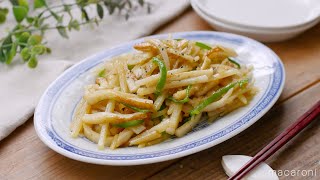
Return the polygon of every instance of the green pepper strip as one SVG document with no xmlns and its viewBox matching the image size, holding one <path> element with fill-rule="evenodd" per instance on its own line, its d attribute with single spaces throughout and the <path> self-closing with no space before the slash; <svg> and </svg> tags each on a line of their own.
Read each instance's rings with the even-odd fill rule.
<svg viewBox="0 0 320 180">
<path fill-rule="evenodd" d="M 150 110 L 146 109 L 141 109 L 130 105 L 125 103 L 122 103 L 122 104 L 131 109 L 135 111 L 145 113 L 150 112 Z"/>
<path fill-rule="evenodd" d="M 153 57 L 153 62 L 157 64 L 159 66 L 160 72 L 160 78 L 158 83 L 156 87 L 156 91 L 155 94 L 158 95 L 161 93 L 164 88 L 166 82 L 167 74 L 167 70 L 165 65 L 164 62 L 162 62 L 159 58 L 155 57 Z"/>
<path fill-rule="evenodd" d="M 133 69 L 135 65 L 129 65 L 127 66 L 129 70 L 132 70 Z"/>
<path fill-rule="evenodd" d="M 180 41 L 184 39 L 179 38 L 177 39 L 175 39 L 173 40 Z"/>
<path fill-rule="evenodd" d="M 102 70 L 98 73 L 99 78 L 100 77 L 104 77 L 105 73 L 105 69 L 104 69 Z"/>
<path fill-rule="evenodd" d="M 190 111 L 190 115 L 196 115 L 200 113 L 204 108 L 213 102 L 219 99 L 220 98 L 232 88 L 238 84 L 241 86 L 242 86 L 246 83 L 248 83 L 248 79 L 244 79 L 246 80 L 242 80 L 235 82 L 231 83 L 226 86 L 222 88 L 221 88 L 206 99 L 197 106 L 192 110 Z"/>
<path fill-rule="evenodd" d="M 202 49 L 206 49 L 208 50 L 213 49 L 211 47 L 205 44 L 200 42 L 197 42 L 194 44 Z"/>
<path fill-rule="evenodd" d="M 172 96 L 168 98 L 170 100 L 176 103 L 182 103 L 180 104 L 187 103 L 189 100 L 189 96 L 190 90 L 192 86 L 190 84 L 186 89 L 186 97 L 185 98 L 181 100 L 177 100 L 172 97 Z"/>
<path fill-rule="evenodd" d="M 239 63 L 238 63 L 234 60 L 229 57 L 228 56 L 228 60 L 232 63 L 235 64 L 238 68 L 239 70 L 241 67 Z"/>
<path fill-rule="evenodd" d="M 126 128 L 136 126 L 141 124 L 145 121 L 143 120 L 131 120 L 133 121 L 129 121 L 117 124 L 111 124 L 114 126 L 122 128 Z"/>
<path fill-rule="evenodd" d="M 192 118 L 190 117 L 183 119 L 182 124 L 186 123 L 187 122 Z"/>
<path fill-rule="evenodd" d="M 166 107 L 165 103 L 163 103 L 158 111 L 160 111 L 166 108 Z"/>
</svg>

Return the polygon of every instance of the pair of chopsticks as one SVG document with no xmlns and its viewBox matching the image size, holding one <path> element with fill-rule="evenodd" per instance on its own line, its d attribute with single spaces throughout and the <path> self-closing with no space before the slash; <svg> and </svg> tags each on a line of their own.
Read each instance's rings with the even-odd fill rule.
<svg viewBox="0 0 320 180">
<path fill-rule="evenodd" d="M 267 159 L 285 144 L 289 141 L 296 135 L 300 132 L 317 117 L 320 113 L 320 99 L 314 106 L 305 113 L 294 123 L 285 130 L 264 148 L 259 152 L 247 163 L 242 167 L 241 167 L 239 171 L 231 177 L 230 176 L 229 180 L 239 180 L 245 176 L 248 173 L 262 162 L 263 162 Z"/>
</svg>

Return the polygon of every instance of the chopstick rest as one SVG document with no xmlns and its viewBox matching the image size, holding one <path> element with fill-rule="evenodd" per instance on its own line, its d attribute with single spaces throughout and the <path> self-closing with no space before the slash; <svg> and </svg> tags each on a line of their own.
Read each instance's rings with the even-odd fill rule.
<svg viewBox="0 0 320 180">
<path fill-rule="evenodd" d="M 252 157 L 243 155 L 226 155 L 222 157 L 222 159 L 221 164 L 226 174 L 230 177 L 236 173 L 240 168 L 252 159 Z M 253 170 L 244 177 L 243 179 L 250 180 L 279 180 L 278 176 L 270 166 L 263 162 Z"/>
</svg>

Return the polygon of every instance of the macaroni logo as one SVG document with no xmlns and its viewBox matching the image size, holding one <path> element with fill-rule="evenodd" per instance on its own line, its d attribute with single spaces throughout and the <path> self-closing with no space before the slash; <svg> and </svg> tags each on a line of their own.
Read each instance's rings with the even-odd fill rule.
<svg viewBox="0 0 320 180">
<path fill-rule="evenodd" d="M 279 177 L 316 177 L 318 176 L 318 172 L 317 169 L 311 169 L 307 170 L 303 169 L 305 170 L 277 170 L 269 171 L 269 173 L 275 174 Z M 320 164 L 320 160 L 318 163 Z"/>
</svg>

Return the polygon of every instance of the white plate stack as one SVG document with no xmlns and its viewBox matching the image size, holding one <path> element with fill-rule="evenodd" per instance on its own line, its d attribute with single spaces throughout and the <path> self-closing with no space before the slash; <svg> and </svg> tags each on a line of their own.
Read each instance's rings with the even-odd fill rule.
<svg viewBox="0 0 320 180">
<path fill-rule="evenodd" d="M 192 6 L 196 13 L 209 23 L 215 30 L 230 32 L 247 36 L 263 42 L 270 42 L 283 41 L 292 38 L 296 36 L 317 24 L 320 20 L 320 0 L 190 0 Z"/>
</svg>

